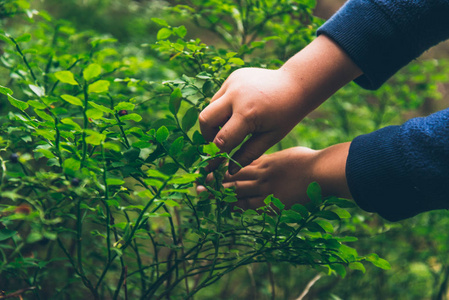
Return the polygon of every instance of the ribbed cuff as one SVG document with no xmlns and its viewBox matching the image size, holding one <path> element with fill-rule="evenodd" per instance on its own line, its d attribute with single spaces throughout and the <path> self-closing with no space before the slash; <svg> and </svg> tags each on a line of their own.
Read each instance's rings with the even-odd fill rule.
<svg viewBox="0 0 449 300">
<path fill-rule="evenodd" d="M 346 165 L 346 175 L 349 188 L 352 195 L 357 204 L 364 210 L 377 213 L 384 218 L 390 221 L 396 221 L 413 216 L 425 210 L 425 202 L 423 202 L 424 197 L 416 189 L 410 179 L 402 153 L 400 143 L 400 126 L 390 126 L 368 134 L 355 138 L 351 144 Z"/>
<path fill-rule="evenodd" d="M 401 40 L 402 35 L 397 28 L 385 13 L 375 4 L 371 1 L 367 0 L 349 1 L 330 19 L 318 29 L 317 34 L 325 34 L 342 47 L 364 74 L 354 81 L 363 88 L 373 90 L 378 88 L 398 70 L 412 59 L 410 51 L 403 51 L 405 42 Z"/>
</svg>

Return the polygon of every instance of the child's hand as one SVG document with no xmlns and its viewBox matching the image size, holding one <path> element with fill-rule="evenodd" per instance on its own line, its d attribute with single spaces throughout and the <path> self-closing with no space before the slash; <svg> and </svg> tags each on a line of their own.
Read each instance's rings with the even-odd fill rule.
<svg viewBox="0 0 449 300">
<path fill-rule="evenodd" d="M 226 174 L 222 185 L 227 188 L 234 187 L 239 201 L 234 205 L 246 209 L 254 209 L 264 205 L 263 199 L 272 194 L 279 199 L 289 208 L 296 203 L 303 204 L 309 201 L 306 192 L 308 185 L 315 181 L 320 184 L 324 196 L 335 196 L 351 198 L 345 175 L 345 165 L 350 143 L 343 143 L 321 150 L 314 150 L 303 147 L 291 148 L 268 155 L 264 155 L 234 175 Z M 205 191 L 204 187 L 198 186 L 198 192 Z"/>
<path fill-rule="evenodd" d="M 338 45 L 324 35 L 320 35 L 309 45 L 289 60 L 279 70 L 272 70 L 253 68 L 243 68 L 232 73 L 211 101 L 210 105 L 203 110 L 199 117 L 201 130 L 206 139 L 214 142 L 223 151 L 228 153 L 240 144 L 250 133 L 251 136 L 233 157 L 237 161 L 244 167 L 259 157 L 272 146 L 279 141 L 303 118 L 341 87 L 363 73 Z M 235 174 L 239 168 L 235 163 L 231 162 L 229 166 L 230 173 Z M 217 161 L 211 163 L 210 170 L 214 170 L 217 166 Z"/>
</svg>

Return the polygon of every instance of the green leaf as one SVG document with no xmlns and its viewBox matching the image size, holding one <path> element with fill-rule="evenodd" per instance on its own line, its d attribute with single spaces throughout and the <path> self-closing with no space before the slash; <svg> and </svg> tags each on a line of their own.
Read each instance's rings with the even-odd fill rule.
<svg viewBox="0 0 449 300">
<path fill-rule="evenodd" d="M 164 200 L 164 203 L 169 206 L 172 207 L 179 206 L 179 203 L 173 200 L 169 199 L 168 200 Z"/>
<path fill-rule="evenodd" d="M 47 107 L 46 105 L 39 101 L 35 100 L 28 100 L 27 103 L 31 106 L 37 109 L 46 109 Z"/>
<path fill-rule="evenodd" d="M 176 88 L 171 94 L 170 96 L 169 107 L 170 112 L 174 115 L 175 115 L 178 113 L 180 106 L 182 97 L 182 93 L 180 89 L 178 88 Z"/>
<path fill-rule="evenodd" d="M 197 109 L 194 107 L 192 107 L 188 109 L 182 120 L 182 129 L 186 132 L 188 131 L 194 126 L 198 119 L 198 114 L 199 116 Z"/>
<path fill-rule="evenodd" d="M 359 262 L 353 262 L 349 264 L 349 268 L 353 270 L 358 270 L 363 272 L 361 273 L 365 273 L 366 271 L 366 270 L 363 264 Z"/>
<path fill-rule="evenodd" d="M 131 111 L 134 110 L 135 106 L 133 103 L 127 102 L 121 102 L 114 106 L 114 110 L 116 111 L 125 110 Z"/>
<path fill-rule="evenodd" d="M 32 85 L 30 84 L 29 86 L 32 91 L 39 97 L 41 97 L 45 96 L 45 91 L 44 87 L 36 86 L 37 85 Z"/>
<path fill-rule="evenodd" d="M 12 237 L 17 233 L 17 231 L 6 229 L 8 228 L 4 228 L 0 230 L 0 241 L 3 241 Z"/>
<path fill-rule="evenodd" d="M 304 206 L 300 204 L 295 204 L 292 206 L 292 210 L 293 210 L 301 214 L 302 217 L 304 218 L 308 217 L 309 213 L 307 209 Z"/>
<path fill-rule="evenodd" d="M 346 268 L 341 264 L 331 264 L 329 265 L 331 269 L 335 271 L 335 272 L 343 278 L 346 276 Z"/>
<path fill-rule="evenodd" d="M 234 196 L 226 196 L 222 201 L 229 203 L 237 202 L 239 200 Z"/>
<path fill-rule="evenodd" d="M 316 220 L 315 222 L 327 232 L 331 233 L 335 230 L 334 229 L 332 225 L 332 224 L 325 220 Z"/>
<path fill-rule="evenodd" d="M 96 103 L 92 101 L 88 101 L 89 104 L 95 108 L 102 111 L 106 113 L 108 113 L 112 114 L 113 112 L 114 111 L 102 105 L 96 104 Z"/>
<path fill-rule="evenodd" d="M 99 145 L 106 139 L 106 135 L 92 130 L 86 131 L 90 134 L 87 138 L 86 136 L 86 143 L 93 145 Z"/>
<path fill-rule="evenodd" d="M 327 204 L 330 204 L 335 205 L 341 208 L 351 208 L 356 206 L 355 203 L 349 200 L 335 197 L 333 197 L 326 201 Z"/>
<path fill-rule="evenodd" d="M 73 85 L 78 85 L 78 82 L 75 80 L 74 75 L 71 71 L 59 71 L 55 73 L 55 77 L 60 81 L 64 83 L 67 83 Z"/>
<path fill-rule="evenodd" d="M 166 20 L 158 18 L 151 18 L 151 20 L 159 25 L 163 26 L 168 27 L 169 25 Z"/>
<path fill-rule="evenodd" d="M 175 28 L 173 28 L 173 32 L 181 38 L 184 38 L 187 33 L 186 27 L 183 25 L 180 26 Z"/>
<path fill-rule="evenodd" d="M 10 89 L 6 87 L 0 85 L 0 93 L 5 95 L 9 95 L 7 94 L 12 95 L 13 93 L 14 92 Z"/>
<path fill-rule="evenodd" d="M 61 98 L 67 102 L 74 105 L 83 107 L 83 102 L 78 98 L 71 95 L 65 94 L 60 96 L 62 97 Z"/>
<path fill-rule="evenodd" d="M 156 140 L 160 143 L 166 141 L 169 135 L 169 130 L 164 126 L 163 126 L 159 128 L 156 133 Z"/>
<path fill-rule="evenodd" d="M 20 100 L 16 99 L 15 98 L 8 94 L 7 96 L 10 103 L 12 105 L 20 110 L 24 111 L 25 110 L 29 107 L 28 103 L 24 102 Z"/>
<path fill-rule="evenodd" d="M 179 177 L 174 178 L 169 181 L 168 183 L 171 184 L 185 184 L 194 182 L 202 175 L 195 173 L 187 173 L 189 174 L 184 174 Z"/>
<path fill-rule="evenodd" d="M 350 218 L 351 216 L 351 214 L 349 212 L 342 208 L 336 208 L 332 210 L 339 216 L 339 218 L 343 219 L 346 218 Z"/>
<path fill-rule="evenodd" d="M 83 72 L 83 76 L 86 81 L 89 81 L 94 78 L 100 75 L 102 70 L 101 66 L 97 64 L 93 63 L 86 67 Z"/>
<path fill-rule="evenodd" d="M 272 195 L 271 194 L 272 199 L 271 203 L 272 202 L 275 206 L 276 207 L 280 210 L 282 210 L 286 207 L 285 206 L 278 198 L 276 198 Z"/>
<path fill-rule="evenodd" d="M 329 220 L 340 220 L 340 217 L 336 213 L 331 211 L 323 210 L 324 211 L 320 211 L 315 214 L 318 217 Z"/>
<path fill-rule="evenodd" d="M 103 112 L 100 110 L 93 108 L 86 110 L 86 116 L 89 118 L 96 120 L 101 119 L 103 116 Z"/>
<path fill-rule="evenodd" d="M 241 66 L 245 64 L 243 60 L 239 58 L 235 57 L 233 57 L 229 59 L 228 62 L 228 63 L 237 65 Z"/>
<path fill-rule="evenodd" d="M 27 42 L 31 40 L 31 34 L 27 33 L 24 34 L 19 37 L 15 39 L 17 43 L 23 42 Z"/>
<path fill-rule="evenodd" d="M 65 160 L 64 159 L 63 166 L 65 169 L 69 169 L 75 171 L 79 170 L 81 165 L 81 162 L 78 160 L 73 158 L 69 158 Z"/>
<path fill-rule="evenodd" d="M 146 171 L 146 174 L 150 177 L 160 178 L 164 180 L 169 178 L 170 177 L 161 172 L 157 170 L 151 169 L 150 169 Z"/>
<path fill-rule="evenodd" d="M 133 113 L 132 114 L 128 114 L 123 116 L 121 116 L 118 118 L 122 121 L 128 120 L 132 120 L 136 122 L 140 122 L 142 119 L 142 118 L 139 114 Z"/>
<path fill-rule="evenodd" d="M 170 147 L 169 152 L 171 155 L 175 156 L 181 153 L 184 146 L 184 139 L 181 135 L 181 137 L 179 137 L 172 143 Z"/>
<path fill-rule="evenodd" d="M 211 156 L 213 156 L 220 152 L 220 150 L 216 144 L 212 142 L 208 144 L 203 146 L 203 152 Z"/>
<path fill-rule="evenodd" d="M 313 182 L 308 186 L 307 190 L 307 194 L 312 203 L 316 205 L 320 205 L 322 201 L 321 190 L 321 188 L 317 182 Z"/>
<path fill-rule="evenodd" d="M 157 39 L 160 40 L 166 39 L 169 38 L 172 34 L 172 30 L 171 30 L 167 28 L 162 28 L 158 31 L 157 35 Z"/>
<path fill-rule="evenodd" d="M 370 262 L 377 267 L 381 268 L 382 269 L 387 270 L 391 269 L 391 266 L 389 262 L 384 259 L 380 258 L 377 254 L 373 253 L 366 257 L 366 260 Z"/>
<path fill-rule="evenodd" d="M 100 93 L 105 92 L 109 90 L 110 82 L 106 80 L 99 80 L 93 83 L 88 86 L 88 93 Z"/>
<path fill-rule="evenodd" d="M 124 184 L 126 182 L 121 179 L 113 178 L 107 178 L 106 181 L 107 185 L 120 185 L 120 186 Z"/>
</svg>

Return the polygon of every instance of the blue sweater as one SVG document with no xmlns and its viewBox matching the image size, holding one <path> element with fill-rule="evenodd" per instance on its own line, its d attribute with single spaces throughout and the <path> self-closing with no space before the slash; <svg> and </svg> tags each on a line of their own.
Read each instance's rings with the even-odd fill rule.
<svg viewBox="0 0 449 300">
<path fill-rule="evenodd" d="M 413 119 L 400 126 L 390 126 L 366 135 L 359 136 L 352 141 L 346 165 L 346 175 L 349 187 L 354 199 L 362 209 L 377 213 L 388 220 L 395 221 L 410 217 L 422 212 L 435 209 L 449 208 L 449 108 L 426 117 Z M 379 87 L 398 70 L 432 46 L 449 37 L 449 0 L 350 0 L 330 19 L 318 30 L 318 34 L 326 34 L 342 47 L 356 64 L 363 70 L 364 75 L 354 80 L 361 86 L 368 89 L 375 89 Z"/>
</svg>

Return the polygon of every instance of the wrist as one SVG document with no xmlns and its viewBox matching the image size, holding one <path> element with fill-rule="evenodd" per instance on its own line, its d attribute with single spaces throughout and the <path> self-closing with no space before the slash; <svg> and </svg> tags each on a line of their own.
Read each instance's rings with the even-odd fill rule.
<svg viewBox="0 0 449 300">
<path fill-rule="evenodd" d="M 325 35 L 320 35 L 306 47 L 299 52 L 287 61 L 279 70 L 287 75 L 291 84 L 293 92 L 297 95 L 296 99 L 300 100 L 302 110 L 306 109 L 308 113 L 317 107 L 339 89 L 343 86 L 362 75 L 362 71 L 352 60 L 340 46 L 331 39 Z"/>
<path fill-rule="evenodd" d="M 346 179 L 346 163 L 350 146 L 350 142 L 346 142 L 328 147 L 322 150 L 317 151 L 313 166 L 312 173 L 313 179 L 321 185 L 323 196 L 334 196 L 346 198 L 352 198 Z"/>
</svg>

